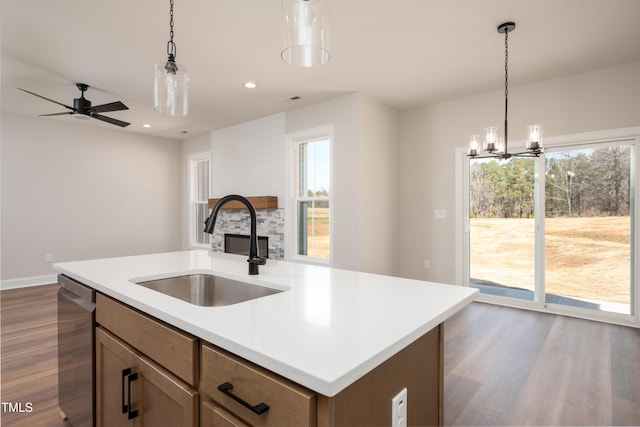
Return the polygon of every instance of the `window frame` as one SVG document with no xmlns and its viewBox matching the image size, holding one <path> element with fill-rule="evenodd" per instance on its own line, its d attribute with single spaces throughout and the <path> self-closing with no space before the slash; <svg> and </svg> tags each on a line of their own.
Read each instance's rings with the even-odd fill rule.
<svg viewBox="0 0 640 427">
<path fill-rule="evenodd" d="M 197 211 L 197 205 L 208 204 L 208 198 L 210 198 L 211 182 L 211 152 L 207 151 L 188 155 L 188 218 L 187 222 L 188 232 L 188 247 L 192 249 L 209 249 L 211 246 L 211 236 L 201 231 L 204 235 L 205 239 L 209 243 L 197 243 L 196 233 Z M 209 179 L 207 183 L 208 187 L 207 196 L 207 200 L 203 201 L 194 200 L 196 195 L 199 193 L 198 188 L 199 182 L 197 178 L 197 164 L 204 161 L 208 162 L 209 168 Z M 201 228 L 204 229 L 204 224 Z"/>
<path fill-rule="evenodd" d="M 334 261 L 334 204 L 333 200 L 334 178 L 333 172 L 334 168 L 333 129 L 333 125 L 327 125 L 287 134 L 287 145 L 289 153 L 288 172 L 288 184 L 289 192 L 285 215 L 287 235 L 285 243 L 285 259 L 289 261 L 332 266 Z M 328 259 L 299 254 L 298 237 L 298 203 L 313 200 L 328 200 L 329 204 L 329 255 Z M 303 144 L 323 140 L 329 140 L 329 198 L 305 197 L 299 197 L 299 147 Z"/>
</svg>

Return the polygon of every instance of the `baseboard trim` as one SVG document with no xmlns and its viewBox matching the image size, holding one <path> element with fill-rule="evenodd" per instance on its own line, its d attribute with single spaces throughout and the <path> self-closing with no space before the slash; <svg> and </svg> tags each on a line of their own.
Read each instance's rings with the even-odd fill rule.
<svg viewBox="0 0 640 427">
<path fill-rule="evenodd" d="M 21 288 L 44 285 L 56 283 L 57 281 L 57 275 L 53 274 L 54 275 L 46 275 L 4 280 L 0 281 L 0 290 L 4 290 Z"/>
</svg>

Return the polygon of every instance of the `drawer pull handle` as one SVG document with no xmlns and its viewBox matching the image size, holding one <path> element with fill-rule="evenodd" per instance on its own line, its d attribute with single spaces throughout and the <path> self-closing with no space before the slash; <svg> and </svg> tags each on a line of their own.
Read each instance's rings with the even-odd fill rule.
<svg viewBox="0 0 640 427">
<path fill-rule="evenodd" d="M 260 415 L 268 411 L 270 407 L 265 403 L 259 403 L 256 405 L 252 405 L 243 400 L 230 392 L 233 388 L 233 384 L 226 382 L 219 385 L 218 390 L 225 394 L 252 411 L 257 414 Z"/>
<path fill-rule="evenodd" d="M 136 373 L 132 373 L 127 376 L 128 386 L 127 385 L 128 391 L 128 406 L 127 410 L 128 414 L 128 419 L 130 420 L 137 417 L 138 415 L 138 410 L 136 409 L 132 409 L 131 400 L 131 382 L 137 380 L 138 378 L 138 374 Z"/>
<path fill-rule="evenodd" d="M 131 372 L 131 368 L 127 368 L 122 371 L 121 388 L 121 392 L 122 412 L 123 414 L 128 412 L 128 406 L 125 402 L 125 378 L 132 373 Z"/>
</svg>

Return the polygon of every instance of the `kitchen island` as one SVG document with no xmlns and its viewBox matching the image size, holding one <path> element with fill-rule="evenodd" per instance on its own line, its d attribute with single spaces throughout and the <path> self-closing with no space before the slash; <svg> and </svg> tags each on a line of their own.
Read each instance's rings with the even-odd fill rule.
<svg viewBox="0 0 640 427">
<path fill-rule="evenodd" d="M 469 288 L 272 260 L 261 267 L 259 276 L 248 276 L 246 257 L 200 250 L 62 263 L 53 265 L 58 271 L 96 290 L 108 301 L 120 304 L 198 339 L 205 345 L 200 352 L 199 378 L 192 380 L 193 387 L 203 395 L 204 374 L 207 370 L 204 360 L 217 360 L 212 352 L 279 378 L 298 386 L 311 396 L 315 393 L 310 425 L 333 425 L 358 423 L 358 419 L 346 419 L 341 412 L 349 412 L 355 417 L 364 416 L 362 423 L 390 424 L 391 400 L 405 386 L 408 390 L 408 425 L 425 423 L 424 407 L 431 407 L 428 424 L 442 423 L 442 322 L 474 300 L 478 291 Z M 198 306 L 133 283 L 188 274 L 211 274 L 284 291 L 272 295 L 232 305 L 213 307 Z M 422 384 L 428 380 L 435 396 L 423 396 Z M 234 400 L 225 395 L 215 399 L 230 407 Z M 240 420 L 254 425 L 257 421 L 240 416 Z M 360 410 L 350 405 L 357 400 Z"/>
</svg>

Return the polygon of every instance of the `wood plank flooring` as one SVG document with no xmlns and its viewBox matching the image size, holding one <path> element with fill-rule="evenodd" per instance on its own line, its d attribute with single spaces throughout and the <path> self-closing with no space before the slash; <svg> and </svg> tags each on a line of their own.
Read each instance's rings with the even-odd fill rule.
<svg viewBox="0 0 640 427">
<path fill-rule="evenodd" d="M 2 427 L 15 426 L 43 427 L 70 426 L 72 424 L 63 422 L 59 414 L 57 386 L 57 295 L 58 285 L 47 285 L 0 292 L 0 328 L 1 397 L 3 403 L 1 421 Z M 27 410 L 26 405 L 28 401 L 32 407 L 31 412 L 11 412 L 5 403 L 20 403 L 23 411 Z"/>
<path fill-rule="evenodd" d="M 445 426 L 537 425 L 542 426 L 573 425 L 640 425 L 640 330 L 631 328 L 478 303 L 474 303 L 450 319 L 445 324 Z M 57 284 L 0 292 L 1 316 L 1 382 L 2 402 L 32 402 L 32 413 L 13 413 L 2 410 L 2 426 L 70 426 L 60 419 L 57 403 L 57 317 L 56 300 Z"/>
<path fill-rule="evenodd" d="M 497 426 L 622 425 L 640 425 L 640 329 L 478 303 L 474 303 L 445 323 L 445 425 Z"/>
</svg>

